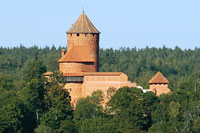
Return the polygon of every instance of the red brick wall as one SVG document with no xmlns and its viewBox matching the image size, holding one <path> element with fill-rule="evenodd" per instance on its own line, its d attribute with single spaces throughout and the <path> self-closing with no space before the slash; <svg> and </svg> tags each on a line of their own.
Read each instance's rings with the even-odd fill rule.
<svg viewBox="0 0 200 133">
<path fill-rule="evenodd" d="M 168 88 L 168 84 L 150 84 L 150 89 L 149 87 L 150 91 L 151 91 L 155 93 L 156 93 L 157 96 L 162 95 L 160 94 L 165 94 L 170 92 L 172 91 Z"/>
<path fill-rule="evenodd" d="M 59 63 L 59 71 L 63 73 L 71 73 L 86 72 L 96 72 L 96 70 L 94 66 L 94 63 Z"/>
<path fill-rule="evenodd" d="M 69 73 L 82 72 L 82 68 L 83 64 L 81 63 L 59 63 L 59 71 L 63 73 Z"/>
<path fill-rule="evenodd" d="M 95 60 L 94 67 L 96 72 L 100 71 L 99 70 L 98 66 L 99 64 L 99 34 L 79 34 L 79 36 L 76 35 L 78 34 L 67 34 L 67 38 L 68 38 L 67 40 L 68 44 L 67 48 L 68 52 L 73 46 L 87 46 L 89 50 L 90 54 Z"/>
<path fill-rule="evenodd" d="M 82 96 L 82 83 L 67 83 L 65 86 L 65 90 L 66 88 L 69 92 L 71 97 L 71 102 L 73 106 L 74 104 L 74 107 L 77 102 L 79 98 L 80 99 Z"/>
</svg>

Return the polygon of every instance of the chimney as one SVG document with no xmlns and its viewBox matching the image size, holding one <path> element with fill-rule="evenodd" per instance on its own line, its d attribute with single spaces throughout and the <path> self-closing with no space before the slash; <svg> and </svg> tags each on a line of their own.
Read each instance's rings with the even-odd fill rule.
<svg viewBox="0 0 200 133">
<path fill-rule="evenodd" d="M 66 52 L 65 49 L 62 49 L 62 53 L 61 51 L 62 55 L 62 58 L 64 56 Z"/>
</svg>

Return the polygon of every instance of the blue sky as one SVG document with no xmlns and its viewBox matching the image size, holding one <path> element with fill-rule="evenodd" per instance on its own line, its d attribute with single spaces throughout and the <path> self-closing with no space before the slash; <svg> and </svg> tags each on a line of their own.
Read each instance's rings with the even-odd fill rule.
<svg viewBox="0 0 200 133">
<path fill-rule="evenodd" d="M 81 14 L 83 6 L 87 15 L 101 33 L 100 38 L 100 48 L 111 48 L 130 47 L 143 48 L 147 46 L 150 47 L 161 47 L 164 45 L 171 48 L 178 46 L 184 49 L 193 49 L 196 47 L 200 47 L 200 0 L 0 0 L 0 46 L 7 47 L 16 47 L 22 44 L 27 47 L 30 47 L 36 44 L 40 47 L 50 46 L 54 43 L 56 47 L 61 46 L 66 46 L 67 44 L 66 32 Z"/>
</svg>

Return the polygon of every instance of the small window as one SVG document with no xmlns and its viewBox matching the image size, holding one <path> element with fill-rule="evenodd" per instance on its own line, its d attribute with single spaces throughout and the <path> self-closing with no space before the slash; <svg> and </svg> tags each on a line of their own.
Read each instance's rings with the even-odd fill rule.
<svg viewBox="0 0 200 133">
<path fill-rule="evenodd" d="M 85 36 L 88 37 L 88 34 L 86 32 Z"/>
<path fill-rule="evenodd" d="M 71 91 L 72 91 L 72 88 L 68 89 Z"/>
<path fill-rule="evenodd" d="M 77 36 L 79 36 L 79 33 L 77 33 Z"/>
<path fill-rule="evenodd" d="M 94 32 L 92 35 L 95 36 Z"/>
<path fill-rule="evenodd" d="M 72 36 L 72 33 L 69 35 Z"/>
</svg>

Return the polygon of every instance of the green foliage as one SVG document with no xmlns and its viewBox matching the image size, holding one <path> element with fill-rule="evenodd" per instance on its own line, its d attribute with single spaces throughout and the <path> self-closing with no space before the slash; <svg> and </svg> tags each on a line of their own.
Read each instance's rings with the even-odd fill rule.
<svg viewBox="0 0 200 133">
<path fill-rule="evenodd" d="M 63 89 L 63 83 L 58 81 L 62 81 L 61 79 L 62 77 L 60 76 L 58 80 L 58 73 L 54 73 L 50 78 L 49 82 L 46 82 L 45 90 L 46 90 L 44 101 L 44 106 L 45 108 L 40 120 L 42 124 L 53 129 L 59 129 L 62 123 L 63 130 L 67 128 L 66 125 L 71 125 L 69 124 L 63 123 L 63 121 L 68 122 L 72 120 L 72 108 L 70 104 L 70 99 L 71 101 L 68 90 Z"/>
<path fill-rule="evenodd" d="M 62 132 L 68 130 L 74 130 L 73 126 L 72 117 L 72 109 L 70 105 L 70 100 L 69 93 L 65 90 L 64 90 L 61 82 L 59 81 L 63 81 L 62 76 L 58 76 L 58 73 L 52 74 L 57 77 L 52 77 L 51 82 L 49 82 L 41 75 L 45 72 L 46 68 L 41 61 L 32 61 L 25 66 L 24 71 L 24 76 L 25 78 L 23 82 L 21 90 L 12 89 L 15 88 L 10 77 L 6 76 L 2 76 L 0 81 L 1 85 L 0 89 L 1 93 L 0 94 L 0 122 L 1 120 L 0 128 L 0 132 L 28 132 L 30 133 L 35 131 L 38 132 Z"/>
<path fill-rule="evenodd" d="M 84 133 L 98 133 L 102 132 L 107 133 L 130 133 L 135 132 L 140 133 L 144 132 L 157 133 L 191 132 L 196 133 L 200 132 L 200 66 L 200 49 L 196 48 L 193 50 L 181 50 L 178 46 L 174 49 L 166 48 L 164 45 L 163 48 L 147 48 L 141 49 L 131 48 L 123 48 L 116 50 L 112 49 L 100 49 L 100 71 L 120 71 L 126 73 L 131 81 L 135 81 L 145 88 L 149 88 L 147 83 L 157 71 L 161 71 L 167 78 L 170 82 L 170 86 L 173 90 L 173 94 L 167 94 L 156 97 L 152 92 L 143 93 L 140 89 L 124 87 L 117 90 L 113 88 L 109 88 L 107 92 L 109 101 L 108 106 L 102 106 L 101 104 L 104 97 L 102 91 L 96 91 L 90 97 L 84 98 L 79 100 L 75 109 L 73 110 L 70 104 L 70 97 L 68 92 L 63 89 L 64 81 L 62 76 L 58 73 L 54 73 L 48 81 L 41 75 L 45 72 L 58 70 L 58 65 L 57 61 L 61 56 L 61 47 L 57 49 L 53 45 L 52 49 L 48 47 L 41 49 L 37 47 L 26 48 L 21 46 L 18 48 L 0 48 L 0 122 L 0 132 L 27 132 L 48 133 L 60 133 L 64 132 L 69 133 L 79 132 Z"/>
<path fill-rule="evenodd" d="M 35 133 L 56 133 L 56 131 L 51 128 L 44 125 L 40 125 L 35 129 Z"/>
<path fill-rule="evenodd" d="M 14 88 L 14 84 L 12 78 L 8 75 L 0 74 L 0 88 L 8 90 L 10 90 Z"/>
<path fill-rule="evenodd" d="M 123 87 L 125 88 L 121 88 L 114 94 L 109 102 L 109 106 L 111 106 L 111 110 L 112 110 L 114 114 L 114 118 L 118 125 L 119 131 L 131 130 L 134 129 L 147 130 L 151 125 L 151 113 L 155 110 L 156 106 L 154 105 L 158 104 L 158 100 L 156 96 L 151 92 L 144 94 L 141 89 L 133 88 Z"/>
<path fill-rule="evenodd" d="M 193 50 L 187 49 L 189 50 L 182 50 L 178 47 L 175 47 L 175 49 L 167 48 L 164 46 L 161 48 L 148 48 L 148 47 L 141 49 L 134 48 L 106 49 L 100 49 L 99 54 L 100 67 L 100 71 L 111 72 L 122 72 L 126 73 L 131 81 L 134 81 L 145 88 L 148 88 L 148 82 L 151 78 L 156 72 L 161 71 L 167 78 L 170 82 L 170 88 L 177 88 L 182 81 L 186 78 L 193 73 L 197 72 L 200 68 L 200 49 L 196 48 Z M 47 71 L 53 71 L 58 70 L 58 60 L 61 56 L 61 50 L 64 48 L 59 47 L 57 50 L 54 45 L 52 48 L 46 47 L 42 49 L 35 46 L 28 48 L 23 47 L 25 46 L 21 46 L 17 48 L 0 48 L 0 73 L 7 74 L 12 74 L 13 79 L 17 80 L 21 80 L 23 76 L 23 69 L 25 65 L 29 62 L 33 60 L 39 60 L 43 61 L 43 64 L 47 67 Z"/>
<path fill-rule="evenodd" d="M 93 93 L 91 97 L 88 96 L 87 98 L 82 98 L 79 100 L 78 100 L 74 113 L 74 120 L 76 121 L 92 118 L 98 117 L 102 115 L 102 108 L 100 104 L 100 103 L 102 100 L 102 92 L 100 91 L 97 91 L 93 92 Z"/>
<path fill-rule="evenodd" d="M 62 48 L 60 47 L 57 49 L 54 48 L 56 47 L 49 48 L 47 45 L 46 47 L 42 49 L 37 47 L 38 46 L 34 46 L 30 48 L 25 48 L 25 47 L 21 45 L 20 47 L 8 48 L 0 48 L 0 73 L 8 74 L 12 74 L 13 77 L 14 75 L 14 79 L 22 79 L 23 75 L 22 72 L 22 68 L 24 68 L 25 64 L 33 60 L 42 60 L 45 66 L 47 66 L 47 70 L 49 71 L 53 71 L 58 70 L 58 65 L 57 61 L 61 56 L 61 52 Z"/>
<path fill-rule="evenodd" d="M 116 127 L 108 118 L 102 117 L 94 117 L 96 118 L 91 118 L 82 120 L 82 123 L 79 128 L 79 132 L 84 133 L 103 133 L 101 132 L 106 133 L 115 133 L 117 132 Z"/>
<path fill-rule="evenodd" d="M 88 97 L 88 98 L 90 101 L 91 102 L 97 105 L 102 104 L 100 103 L 104 100 L 104 96 L 102 91 L 100 90 L 95 91 L 93 92 L 91 97 Z"/>
<path fill-rule="evenodd" d="M 17 94 L 21 103 L 23 103 L 24 107 L 24 117 L 22 120 L 23 132 L 33 132 L 37 125 L 39 121 L 38 119 L 39 115 L 42 111 L 44 97 L 45 91 L 44 87 L 45 79 L 42 75 L 45 71 L 45 67 L 46 68 L 41 61 L 34 60 L 30 62 L 29 62 L 24 69 L 24 85 L 23 87 Z"/>
<path fill-rule="evenodd" d="M 109 87 L 107 91 L 107 98 L 110 100 L 112 96 L 116 93 L 116 88 L 112 87 Z"/>
<path fill-rule="evenodd" d="M 99 119 L 104 116 L 103 107 L 99 104 L 101 103 L 103 99 L 103 95 L 102 91 L 99 90 L 94 92 L 93 91 L 92 95 L 87 97 L 88 98 L 83 98 L 79 100 L 78 100 L 74 113 L 74 120 L 76 124 L 76 128 L 77 128 L 79 132 L 94 132 L 95 128 L 95 124 L 91 125 L 92 124 L 91 121 L 95 121 L 96 123 L 97 119 Z M 98 126 L 103 126 L 101 122 L 100 121 L 101 125 Z M 96 132 L 100 132 L 102 130 L 100 130 Z M 103 117 L 102 119 L 104 119 Z M 89 123 L 90 125 L 88 125 Z"/>
<path fill-rule="evenodd" d="M 22 130 L 22 121 L 20 121 L 24 118 L 22 105 L 20 102 L 19 103 L 14 91 L 1 91 L 0 96 L 0 132 L 17 132 Z"/>
<path fill-rule="evenodd" d="M 163 95 L 159 97 L 160 101 L 160 104 L 158 104 L 156 109 L 152 117 L 153 119 L 153 124 L 151 128 L 150 127 L 149 132 L 168 132 L 172 133 L 177 132 L 199 132 L 199 126 L 197 126 L 197 122 L 199 125 L 200 104 L 199 100 L 200 98 L 200 89 L 199 82 L 198 82 L 200 78 L 198 71 L 197 73 L 191 75 L 188 79 L 184 81 L 180 84 L 180 88 L 177 88 L 177 90 L 173 91 L 173 94 Z"/>
<path fill-rule="evenodd" d="M 40 79 L 44 76 L 43 75 L 46 71 L 46 66 L 43 65 L 42 61 L 32 60 L 34 61 L 28 62 L 28 63 L 25 67 L 24 71 L 23 72 L 24 81 L 28 82 L 32 80 L 33 79 Z"/>
</svg>

